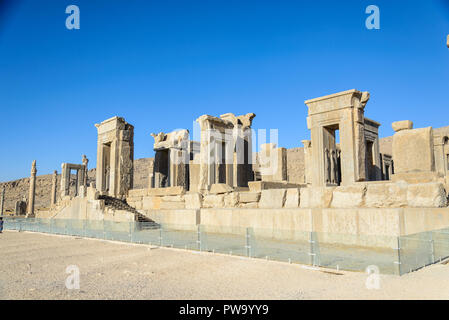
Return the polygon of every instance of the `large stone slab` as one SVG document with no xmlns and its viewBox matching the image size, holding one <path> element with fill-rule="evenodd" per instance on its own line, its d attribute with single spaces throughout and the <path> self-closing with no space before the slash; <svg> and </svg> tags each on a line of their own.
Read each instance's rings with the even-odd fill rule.
<svg viewBox="0 0 449 320">
<path fill-rule="evenodd" d="M 262 190 L 261 192 L 261 196 L 258 207 L 261 208 L 282 208 L 284 205 L 286 197 L 286 193 L 287 189 L 272 189 L 270 190 Z"/>
<path fill-rule="evenodd" d="M 196 193 L 189 193 L 184 196 L 186 209 L 200 209 L 202 204 L 202 196 L 200 193 L 194 192 Z"/>
<path fill-rule="evenodd" d="M 233 193 L 226 194 L 224 197 L 224 201 L 225 207 L 237 207 L 237 206 L 239 202 L 239 193 L 237 192 L 231 192 Z"/>
<path fill-rule="evenodd" d="M 205 195 L 203 201 L 203 208 L 223 208 L 224 206 L 224 195 L 222 194 L 215 195 L 211 194 L 207 195 Z"/>
<path fill-rule="evenodd" d="M 430 183 L 416 184 L 412 184 L 408 186 L 407 193 L 407 198 L 408 206 L 413 208 L 438 208 L 447 206 L 447 196 L 446 192 L 442 183 L 432 182 Z"/>
<path fill-rule="evenodd" d="M 143 197 L 141 196 L 142 197 L 138 197 L 132 196 L 134 197 L 126 197 L 126 199 L 127 203 L 136 202 L 142 201 Z"/>
<path fill-rule="evenodd" d="M 394 122 L 392 123 L 392 127 L 395 132 L 400 132 L 398 131 L 413 129 L 413 122 L 409 120 L 403 120 L 405 121 L 400 121 Z"/>
<path fill-rule="evenodd" d="M 176 187 L 156 188 L 148 189 L 148 195 L 153 196 L 163 196 L 176 195 L 180 195 L 184 194 L 186 190 L 181 186 L 174 186 Z"/>
<path fill-rule="evenodd" d="M 176 195 L 172 196 L 163 196 L 162 199 L 163 202 L 179 202 L 184 201 L 184 196 L 182 195 Z"/>
<path fill-rule="evenodd" d="M 164 201 L 163 201 L 160 204 L 160 209 L 185 209 L 185 203 L 183 202 Z"/>
<path fill-rule="evenodd" d="M 333 192 L 333 196 L 331 206 L 333 208 L 353 208 L 362 207 L 364 203 L 364 197 L 366 193 L 367 187 L 365 184 L 356 184 L 358 185 L 343 186 L 337 187 Z"/>
<path fill-rule="evenodd" d="M 333 193 L 334 187 L 313 187 L 309 186 L 309 187 L 300 189 L 300 208 L 329 208 L 332 200 Z"/>
<path fill-rule="evenodd" d="M 391 176 L 391 181 L 394 182 L 406 182 L 410 184 L 425 183 L 432 182 L 436 182 L 438 181 L 442 178 L 438 172 L 408 172 L 406 173 L 396 173 Z"/>
<path fill-rule="evenodd" d="M 407 183 L 396 183 L 386 182 L 384 183 L 379 183 L 367 184 L 367 190 L 365 198 L 365 206 L 369 208 L 392 208 L 407 207 Z"/>
<path fill-rule="evenodd" d="M 258 202 L 251 202 L 247 203 L 241 203 L 239 204 L 239 208 L 244 208 L 249 209 L 258 208 Z"/>
<path fill-rule="evenodd" d="M 395 174 L 414 172 L 430 172 L 435 171 L 434 149 L 433 142 L 433 132 L 432 127 L 423 128 L 410 130 L 402 130 L 396 133 L 393 137 L 393 150 L 394 168 Z"/>
<path fill-rule="evenodd" d="M 286 198 L 286 200 L 284 206 L 286 208 L 298 208 L 300 204 L 300 190 L 299 188 L 296 188 L 292 189 L 287 189 Z"/>
<path fill-rule="evenodd" d="M 233 188 L 230 186 L 226 184 L 221 183 L 219 184 L 212 184 L 209 191 L 210 194 L 222 194 L 229 193 L 233 191 Z"/>
<path fill-rule="evenodd" d="M 184 196 L 182 195 L 175 195 L 173 196 L 163 196 L 161 200 L 160 207 L 160 209 L 184 209 L 185 207 Z"/>
<path fill-rule="evenodd" d="M 244 203 L 258 202 L 260 199 L 261 192 L 240 192 L 239 195 L 239 202 L 243 204 Z"/>
<path fill-rule="evenodd" d="M 260 181 L 250 181 L 252 182 L 248 182 L 248 184 L 250 192 L 261 192 L 262 190 L 275 189 L 276 189 L 297 188 L 306 186 L 304 185 L 306 184 L 299 184 L 284 182 L 261 181 Z"/>
<path fill-rule="evenodd" d="M 148 189 L 133 189 L 128 191 L 128 197 L 140 197 L 147 196 L 148 194 Z"/>
<path fill-rule="evenodd" d="M 162 201 L 161 197 L 155 196 L 146 196 L 148 197 L 143 197 L 142 205 L 142 209 L 149 210 L 155 210 L 160 209 L 161 201 Z"/>
</svg>

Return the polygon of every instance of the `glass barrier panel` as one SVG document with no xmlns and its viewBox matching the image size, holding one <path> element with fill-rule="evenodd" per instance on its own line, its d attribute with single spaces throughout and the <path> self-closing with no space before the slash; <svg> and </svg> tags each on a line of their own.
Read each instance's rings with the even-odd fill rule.
<svg viewBox="0 0 449 320">
<path fill-rule="evenodd" d="M 193 225 L 188 225 L 162 224 L 160 231 L 160 240 L 161 246 L 171 247 L 178 248 L 194 250 L 198 250 L 198 238 L 201 242 L 201 231 L 197 226 Z"/>
<path fill-rule="evenodd" d="M 432 231 L 432 236 L 434 252 L 434 260 L 435 262 L 439 262 L 449 257 L 449 228 L 445 228 L 447 229 L 444 229 Z"/>
<path fill-rule="evenodd" d="M 310 264 L 313 258 L 310 254 L 310 232 L 290 230 L 278 230 L 258 228 L 250 228 L 247 233 L 249 240 L 250 248 L 249 253 L 251 257 L 269 260 L 284 261 L 284 262 L 295 263 Z"/>
<path fill-rule="evenodd" d="M 417 270 L 434 262 L 433 253 L 433 249 L 432 232 L 423 232 L 421 233 L 413 234 L 399 237 L 400 255 L 400 274 L 405 274 Z"/>
<path fill-rule="evenodd" d="M 66 224 L 65 220 L 61 219 L 51 219 L 51 233 L 56 234 L 61 234 L 61 235 L 66 233 Z"/>
<path fill-rule="evenodd" d="M 133 222 L 133 228 L 131 238 L 132 236 L 132 242 L 137 243 L 155 245 L 160 245 L 160 230 L 161 226 L 152 222 Z"/>
<path fill-rule="evenodd" d="M 204 251 L 304 264 L 342 270 L 365 271 L 368 267 L 375 266 L 383 274 L 405 274 L 449 257 L 449 228 L 398 237 L 366 235 L 336 234 L 290 230 L 278 230 L 258 228 L 225 227 L 219 226 L 160 224 L 153 222 L 120 222 L 96 220 L 49 219 L 5 217 L 4 228 L 11 230 L 41 232 L 140 243 L 194 250 Z"/>
<path fill-rule="evenodd" d="M 227 227 L 205 226 L 201 226 L 201 247 L 202 251 L 214 252 L 218 253 L 245 256 L 247 255 L 246 240 L 246 228 L 231 227 Z"/>
<path fill-rule="evenodd" d="M 103 220 L 86 220 L 85 223 L 85 236 L 89 238 L 105 239 L 104 222 Z"/>
<path fill-rule="evenodd" d="M 338 270 L 359 271 L 365 271 L 368 267 L 373 266 L 383 274 L 395 274 L 399 273 L 398 264 L 397 238 L 388 236 L 339 234 L 321 233 L 316 233 L 315 251 L 317 254 L 317 262 L 319 266 Z"/>
<path fill-rule="evenodd" d="M 105 240 L 106 239 L 115 241 L 119 241 L 130 242 L 131 238 L 131 224 L 128 222 L 126 222 L 104 221 Z"/>
</svg>

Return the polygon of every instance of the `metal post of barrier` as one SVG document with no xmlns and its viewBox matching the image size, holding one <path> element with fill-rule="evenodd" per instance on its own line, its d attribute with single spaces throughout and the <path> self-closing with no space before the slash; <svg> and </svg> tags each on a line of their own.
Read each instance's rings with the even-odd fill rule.
<svg viewBox="0 0 449 320">
<path fill-rule="evenodd" d="M 159 232 L 159 246 L 162 246 L 163 240 L 163 231 L 162 229 L 163 227 L 164 226 L 160 225 Z"/>
<path fill-rule="evenodd" d="M 396 271 L 397 275 L 401 275 L 401 259 L 400 252 L 401 246 L 400 241 L 400 237 L 397 237 L 397 249 L 396 247 L 397 253 L 397 260 L 399 261 L 395 261 L 394 264 L 396 264 Z"/>
<path fill-rule="evenodd" d="M 313 236 L 313 232 L 310 232 L 309 235 L 309 254 L 308 252 L 310 259 L 310 265 L 315 266 L 315 264 L 316 258 L 315 260 L 316 254 L 314 249 L 315 245 L 314 247 L 315 242 Z"/>
<path fill-rule="evenodd" d="M 435 263 L 435 250 L 434 245 L 433 234 L 431 230 L 430 233 L 430 238 L 431 254 L 431 263 Z"/>
<path fill-rule="evenodd" d="M 246 255 L 247 257 L 251 257 L 251 249 L 250 228 L 246 228 L 246 241 L 245 245 L 246 251 Z"/>
<path fill-rule="evenodd" d="M 201 235 L 201 225 L 197 225 L 197 249 L 200 251 L 202 251 L 202 245 L 201 240 L 202 242 Z"/>
</svg>

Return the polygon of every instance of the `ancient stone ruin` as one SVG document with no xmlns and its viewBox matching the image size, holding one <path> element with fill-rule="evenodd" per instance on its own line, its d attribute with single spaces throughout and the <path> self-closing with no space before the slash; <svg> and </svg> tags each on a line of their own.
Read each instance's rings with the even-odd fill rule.
<svg viewBox="0 0 449 320">
<path fill-rule="evenodd" d="M 88 161 L 84 155 L 82 164 L 63 163 L 58 192 L 58 176 L 56 170 L 50 180 L 48 207 L 38 210 L 34 208 L 36 177 L 36 162 L 31 168 L 28 203 L 17 203 L 16 214 L 25 214 L 23 207 L 27 207 L 27 215 L 57 219 L 128 221 L 154 221 L 194 230 L 199 223 L 219 232 L 229 232 L 235 228 L 257 227 L 271 238 L 293 240 L 295 232 L 301 231 L 356 235 L 396 236 L 449 227 L 449 213 L 447 193 L 449 186 L 449 129 L 413 128 L 412 121 L 399 121 L 391 124 L 396 133 L 391 138 L 379 139 L 380 123 L 364 117 L 370 94 L 356 90 L 350 90 L 304 101 L 309 112 L 306 121 L 311 139 L 302 140 L 303 148 L 288 150 L 273 143 L 262 144 L 259 152 L 253 154 L 253 135 L 252 124 L 256 116 L 253 112 L 238 116 L 228 113 L 220 116 L 204 115 L 197 118 L 200 129 L 199 141 L 194 141 L 186 129 L 165 133 L 153 133 L 155 158 L 146 162 L 144 171 L 136 170 L 134 158 L 133 126 L 120 117 L 114 117 L 96 125 L 98 133 L 95 183 L 89 183 Z M 357 245 L 391 247 L 395 244 L 379 240 L 369 243 L 361 237 Z M 133 182 L 138 175 L 143 177 L 138 186 Z M 294 163 L 293 156 L 301 160 Z M 2 194 L 2 209 L 5 200 Z"/>
</svg>

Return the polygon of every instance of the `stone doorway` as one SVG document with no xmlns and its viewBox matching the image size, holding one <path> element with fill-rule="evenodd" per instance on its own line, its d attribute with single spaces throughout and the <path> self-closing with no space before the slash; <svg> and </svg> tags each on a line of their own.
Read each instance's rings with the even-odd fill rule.
<svg viewBox="0 0 449 320">
<path fill-rule="evenodd" d="M 170 163 L 170 149 L 165 149 L 161 150 L 157 150 L 155 155 L 154 170 L 154 188 L 164 188 L 170 186 L 169 176 L 170 172 L 169 173 Z"/>
<path fill-rule="evenodd" d="M 111 172 L 111 143 L 106 143 L 102 145 L 103 152 L 103 176 L 104 174 L 102 181 L 103 181 L 102 190 L 107 192 L 110 190 L 110 186 L 111 178 L 110 180 Z"/>
<path fill-rule="evenodd" d="M 340 133 L 338 123 L 333 125 L 323 127 L 323 135 L 324 157 L 324 174 L 325 180 L 327 185 L 340 185 L 341 181 L 341 167 L 340 156 L 339 141 Z"/>
</svg>

